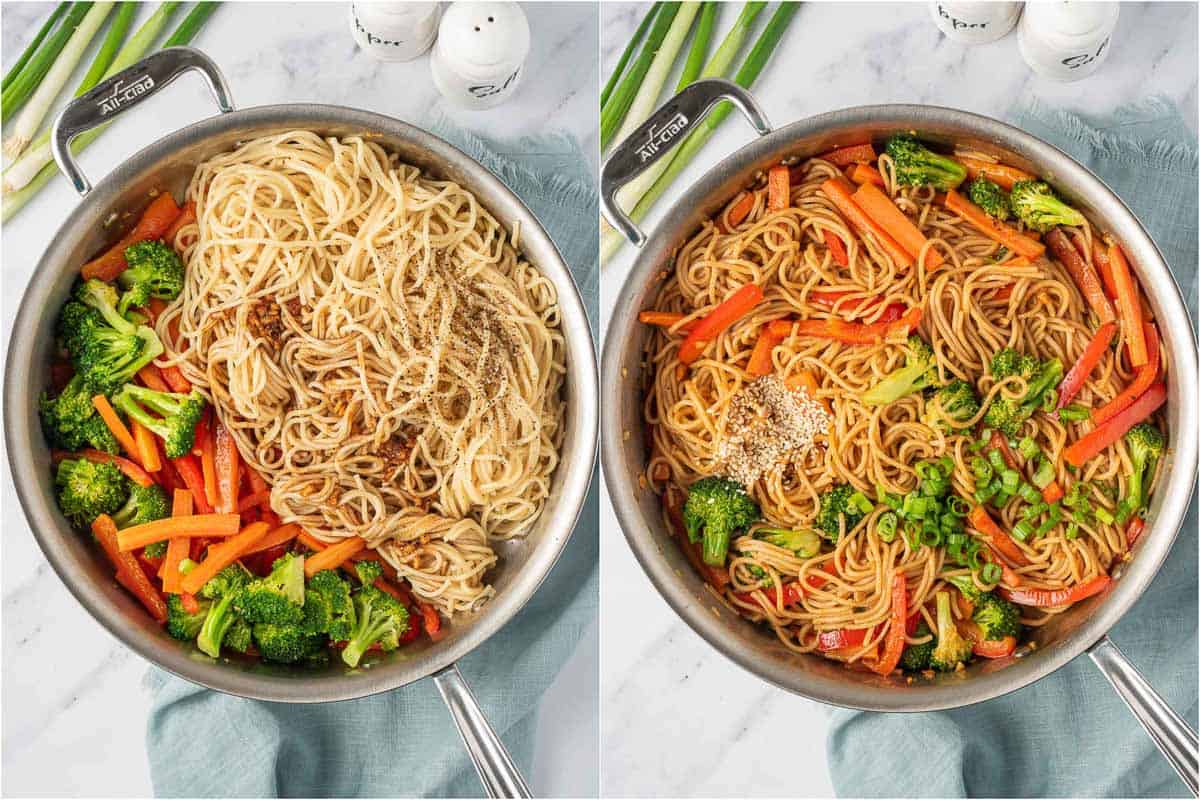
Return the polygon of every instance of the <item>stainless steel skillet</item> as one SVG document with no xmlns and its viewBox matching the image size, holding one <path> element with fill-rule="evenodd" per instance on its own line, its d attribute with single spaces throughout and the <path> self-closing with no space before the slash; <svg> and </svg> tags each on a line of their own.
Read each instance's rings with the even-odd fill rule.
<svg viewBox="0 0 1200 800">
<path fill-rule="evenodd" d="M 448 143 L 404 122 L 368 112 L 337 106 L 294 104 L 234 110 L 229 88 L 216 65 L 196 50 L 175 47 L 157 53 L 109 79 L 69 105 L 56 122 L 53 143 L 56 159 L 83 197 L 46 250 L 20 303 L 9 345 L 4 388 L 4 428 L 10 464 L 20 501 L 39 545 L 62 580 L 93 617 L 122 642 L 147 660 L 187 680 L 230 694 L 271 701 L 303 703 L 352 699 L 394 689 L 431 676 L 449 707 L 487 790 L 493 796 L 528 796 L 528 788 L 476 704 L 455 663 L 503 627 L 527 603 L 566 545 L 583 504 L 594 461 L 598 421 L 596 365 L 586 313 L 572 276 L 549 236 L 526 206 L 490 172 Z M 115 238 L 121 221 L 146 206 L 150 190 L 169 190 L 179 197 L 197 163 L 244 140 L 290 129 L 309 129 L 325 135 L 365 135 L 432 175 L 456 181 L 468 189 L 507 227 L 520 226 L 522 251 L 557 287 L 567 354 L 565 437 L 549 503 L 525 540 L 499 544 L 500 563 L 490 576 L 498 595 L 475 616 L 453 624 L 443 640 L 406 647 L 353 672 L 333 665 L 319 672 L 256 663 L 215 661 L 168 637 L 115 582 L 101 552 L 67 525 L 55 503 L 50 456 L 38 423 L 37 397 L 46 382 L 56 316 L 84 260 Z M 164 137 L 117 167 L 93 188 L 74 162 L 67 145 L 72 137 L 138 105 L 186 71 L 198 71 L 210 87 L 221 113 Z"/>
</svg>

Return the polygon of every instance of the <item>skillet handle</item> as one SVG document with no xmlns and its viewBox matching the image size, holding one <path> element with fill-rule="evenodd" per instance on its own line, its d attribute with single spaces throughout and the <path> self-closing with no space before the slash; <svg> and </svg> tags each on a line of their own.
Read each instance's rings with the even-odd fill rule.
<svg viewBox="0 0 1200 800">
<path fill-rule="evenodd" d="M 490 798 L 531 798 L 531 793 L 518 768 L 486 718 L 456 664 L 451 665 L 433 674 L 433 679 L 443 699 L 450 711 L 459 734 L 467 748 L 482 783 Z"/>
<path fill-rule="evenodd" d="M 1160 751 L 1179 775 L 1194 797 L 1198 790 L 1198 734 L 1163 699 L 1106 635 L 1091 647 L 1088 654 L 1152 739 Z"/>
<path fill-rule="evenodd" d="M 619 207 L 616 197 L 621 187 L 632 180 L 671 151 L 675 143 L 693 130 L 719 104 L 727 100 L 739 109 L 760 135 L 767 135 L 772 129 L 765 115 L 751 94 L 733 82 L 723 79 L 713 78 L 693 82 L 651 114 L 649 118 L 616 147 L 602 169 L 600 203 L 604 218 L 632 244 L 640 248 L 646 242 L 646 237 L 626 212 Z M 726 106 L 713 113 L 726 114 L 729 110 Z"/>
<path fill-rule="evenodd" d="M 235 109 L 228 85 L 216 64 L 203 53 L 189 47 L 172 47 L 158 51 L 105 80 L 83 95 L 69 103 L 56 118 L 52 128 L 50 147 L 55 161 L 80 195 L 85 195 L 93 188 L 75 160 L 69 145 L 73 139 L 89 130 L 102 125 L 152 96 L 185 72 L 195 69 L 202 74 L 221 112 L 226 113 Z"/>
</svg>

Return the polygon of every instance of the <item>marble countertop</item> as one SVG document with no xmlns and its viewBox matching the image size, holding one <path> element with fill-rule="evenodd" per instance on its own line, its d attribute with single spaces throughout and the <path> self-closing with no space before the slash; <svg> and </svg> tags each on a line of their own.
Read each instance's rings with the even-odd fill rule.
<svg viewBox="0 0 1200 800">
<path fill-rule="evenodd" d="M 347 3 L 295 4 L 230 4 L 219 9 L 194 42 L 222 67 L 239 107 L 286 102 L 319 102 L 360 107 L 426 126 L 444 117 L 497 143 L 528 154 L 520 138 L 552 130 L 569 133 L 579 141 L 594 176 L 597 166 L 595 45 L 598 34 L 598 13 L 592 5 L 544 4 L 528 14 L 533 35 L 526 80 L 509 103 L 488 111 L 466 112 L 445 105 L 431 83 L 427 55 L 409 63 L 383 64 L 359 52 L 350 36 Z M 70 595 L 42 557 L 19 508 L 4 459 L 0 481 L 0 527 L 3 531 L 3 793 L 10 796 L 147 796 L 152 794 L 144 743 L 149 696 L 140 683 L 148 665 L 109 636 Z M 596 704 L 576 704 L 573 698 L 593 695 L 597 679 L 598 627 L 594 624 L 548 693 L 538 730 L 531 784 L 540 795 L 593 795 L 598 784 Z M 82 167 L 93 179 L 164 134 L 215 113 L 199 77 L 187 76 L 125 118 L 81 156 Z M 78 200 L 65 181 L 59 178 L 3 229 L 0 312 L 2 330 L 10 330 L 16 304 L 40 253 Z M 48 3 L 5 3 L 2 10 L 4 67 L 14 61 L 46 15 Z M 538 153 L 549 171 L 566 153 Z M 553 712 L 565 704 L 579 707 L 569 715 Z"/>
<path fill-rule="evenodd" d="M 606 796 L 830 796 L 833 790 L 824 753 L 829 707 L 772 688 L 724 659 L 685 626 L 655 591 L 627 548 L 609 504 L 602 503 L 601 729 L 603 792 Z M 911 102 L 957 107 L 1000 118 L 1032 99 L 1071 111 L 1100 114 L 1157 94 L 1177 104 L 1197 130 L 1197 7 L 1191 4 L 1123 4 L 1109 60 L 1093 76 L 1074 84 L 1053 83 L 1030 72 L 1018 54 L 1015 32 L 990 45 L 964 46 L 945 39 L 931 22 L 927 4 L 804 3 L 784 39 L 752 90 L 775 126 L 836 108 L 873 103 Z M 642 225 L 647 232 L 681 193 L 722 157 L 752 139 L 751 130 L 733 114 Z M 604 3 L 601 10 L 602 76 L 607 78 L 649 4 Z M 602 270 L 601 324 L 604 329 L 633 254 L 628 246 Z M 735 8 L 722 9 L 713 42 L 719 41 L 736 16 Z"/>
</svg>

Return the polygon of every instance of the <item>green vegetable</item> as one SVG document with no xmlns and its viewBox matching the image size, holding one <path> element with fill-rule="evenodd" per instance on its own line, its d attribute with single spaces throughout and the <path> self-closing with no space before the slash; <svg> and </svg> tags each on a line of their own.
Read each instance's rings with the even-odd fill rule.
<svg viewBox="0 0 1200 800">
<path fill-rule="evenodd" d="M 970 201 L 979 207 L 990 216 L 999 220 L 1007 220 L 1012 214 L 1009 198 L 999 185 L 985 178 L 977 178 L 968 185 L 967 194 Z"/>
<path fill-rule="evenodd" d="M 118 529 L 140 525 L 171 516 L 171 504 L 164 489 L 156 484 L 146 487 L 134 483 L 130 489 L 128 500 L 120 509 L 111 515 Z"/>
<path fill-rule="evenodd" d="M 958 187 L 966 177 L 966 168 L 954 160 L 931 151 L 911 135 L 899 134 L 888 140 L 884 151 L 893 159 L 896 181 L 902 185 L 931 186 L 941 192 Z"/>
<path fill-rule="evenodd" d="M 1076 422 L 1085 420 L 1090 418 L 1091 413 L 1090 409 L 1080 404 L 1073 403 L 1058 409 L 1058 414 L 1060 419 L 1065 422 Z"/>
<path fill-rule="evenodd" d="M 759 528 L 753 532 L 754 538 L 791 551 L 801 558 L 810 558 L 820 553 L 821 537 L 811 530 L 795 530 L 779 528 Z"/>
<path fill-rule="evenodd" d="M 102 514 L 112 514 L 122 507 L 128 495 L 128 483 L 117 467 L 111 464 L 68 459 L 61 462 L 57 468 L 55 480 L 60 508 L 75 527 L 82 529 L 89 529 L 93 521 Z"/>
<path fill-rule="evenodd" d="M 74 97 L 78 97 L 90 90 L 101 80 L 113 62 L 137 11 L 139 3 L 135 2 L 123 2 L 118 4 L 117 12 L 87 72 L 76 89 Z"/>
<path fill-rule="evenodd" d="M 207 20 L 217 9 L 221 2 L 198 2 L 175 30 L 162 45 L 163 48 L 185 46 L 191 41 L 203 26 Z"/>
<path fill-rule="evenodd" d="M 710 1 L 701 4 L 697 26 L 679 80 L 675 89 L 676 94 L 684 89 L 698 78 L 705 63 L 705 58 L 711 38 L 716 15 L 719 3 Z"/>
<path fill-rule="evenodd" d="M 365 653 L 373 644 L 378 643 L 384 651 L 394 650 L 399 644 L 399 637 L 407 631 L 409 623 L 407 609 L 390 595 L 371 585 L 359 587 L 353 596 L 355 620 L 351 634 L 342 655 L 343 661 L 351 667 L 356 667 Z"/>
<path fill-rule="evenodd" d="M 355 563 L 355 572 L 359 580 L 362 585 L 373 585 L 382 575 L 382 565 L 376 561 L 364 560 Z"/>
<path fill-rule="evenodd" d="M 239 564 L 235 563 L 224 568 L 201 588 L 201 593 L 204 597 L 214 601 L 197 637 L 197 645 L 201 651 L 214 658 L 218 657 L 223 643 L 233 628 L 238 627 L 243 630 L 234 636 L 235 644 L 239 644 L 247 637 L 250 627 L 235 611 L 234 604 L 239 594 L 251 581 L 251 574 Z M 245 646 L 232 649 L 245 650 Z"/>
<path fill-rule="evenodd" d="M 116 407 L 163 439 L 167 458 L 180 458 L 191 452 L 194 444 L 196 427 L 204 411 L 205 403 L 203 395 L 195 388 L 188 394 L 162 392 L 128 383 L 112 400 Z"/>
<path fill-rule="evenodd" d="M 172 302 L 181 292 L 184 284 L 184 267 L 182 261 L 172 248 L 160 241 L 143 241 L 126 248 L 125 256 L 128 267 L 118 276 L 118 283 L 125 290 L 116 309 L 124 316 L 131 308 L 146 306 L 152 297 Z"/>
<path fill-rule="evenodd" d="M 267 623 L 277 626 L 298 625 L 302 622 L 305 591 L 303 557 L 288 553 L 275 561 L 268 576 L 251 581 L 234 599 L 234 609 L 250 623 Z"/>
<path fill-rule="evenodd" d="M 178 594 L 170 594 L 167 598 L 167 607 L 168 615 L 166 627 L 168 634 L 175 638 L 186 641 L 194 640 L 199 635 L 212 603 L 206 600 L 196 600 L 200 610 L 193 614 L 186 611 Z"/>
<path fill-rule="evenodd" d="M 1011 348 L 1004 348 L 993 356 L 990 367 L 993 376 L 998 380 L 1017 375 L 1026 381 L 1026 391 L 1017 401 L 1001 396 L 993 400 L 986 411 L 983 422 L 989 428 L 997 429 L 1010 438 L 1017 436 L 1024 422 L 1036 411 L 1042 409 L 1048 395 L 1062 379 L 1063 369 L 1061 362 L 1056 358 L 1044 361 L 1017 352 Z"/>
<path fill-rule="evenodd" d="M 1148 423 L 1143 422 L 1136 425 L 1127 432 L 1124 437 L 1133 467 L 1128 480 L 1127 495 L 1118 503 L 1116 520 L 1123 524 L 1147 505 L 1148 499 L 1148 488 L 1153 479 L 1157 466 L 1157 462 L 1165 448 L 1165 438 L 1159 429 Z"/>
<path fill-rule="evenodd" d="M 841 524 L 843 517 L 846 532 L 852 531 L 870 510 L 870 503 L 863 495 L 848 484 L 838 484 L 829 489 L 821 496 L 819 509 L 815 525 L 825 538 L 833 542 L 838 540 L 841 530 Z M 864 511 L 858 498 L 865 499 L 869 509 Z"/>
<path fill-rule="evenodd" d="M 79 284 L 73 295 L 74 300 L 98 312 L 106 324 L 121 334 L 134 335 L 137 326 L 128 320 L 118 309 L 119 295 L 114 287 L 102 280 L 96 279 L 90 279 Z"/>
<path fill-rule="evenodd" d="M 58 396 L 51 399 L 44 391 L 39 401 L 39 413 L 44 433 L 52 446 L 72 451 L 88 447 L 115 455 L 120 453 L 119 444 L 92 404 L 92 393 L 84 380 L 75 375 Z"/>
<path fill-rule="evenodd" d="M 887 405 L 911 393 L 933 385 L 938 381 L 938 373 L 934 353 L 928 344 L 917 335 L 909 335 L 907 343 L 908 351 L 905 365 L 893 371 L 861 396 L 862 402 L 869 406 Z"/>
<path fill-rule="evenodd" d="M 0 96 L 0 117 L 6 121 L 30 99 L 91 8 L 92 2 L 77 2 L 72 4 L 61 24 L 45 40 L 34 55 L 2 92 Z"/>
<path fill-rule="evenodd" d="M 356 623 L 355 611 L 351 596 L 351 585 L 333 570 L 322 570 L 314 575 L 308 582 L 303 609 L 304 615 L 304 627 L 309 633 L 326 635 L 331 639 L 337 641 L 345 641 L 349 639 Z"/>
<path fill-rule="evenodd" d="M 279 663 L 294 663 L 317 657 L 325 647 L 324 637 L 308 634 L 298 623 L 274 623 L 260 622 L 252 626 L 253 639 L 263 659 Z"/>
<path fill-rule="evenodd" d="M 746 492 L 742 485 L 729 479 L 718 477 L 705 477 L 691 484 L 683 511 L 685 526 L 691 542 L 701 541 L 704 563 L 719 567 L 724 564 L 731 539 L 734 534 L 747 528 L 761 517 L 759 506 Z"/>
<path fill-rule="evenodd" d="M 655 15 L 654 21 L 640 53 L 602 111 L 600 129 L 602 151 L 608 147 L 630 108 L 638 91 L 655 57 L 667 36 L 682 4 L 675 2 L 662 4 Z"/>
<path fill-rule="evenodd" d="M 1030 228 L 1040 232 L 1045 232 L 1057 226 L 1081 226 L 1086 221 L 1082 214 L 1059 199 L 1048 184 L 1042 181 L 1019 181 L 1013 186 L 1010 197 L 1012 208 L 1017 218 Z"/>
<path fill-rule="evenodd" d="M 917 672 L 929 669 L 931 657 L 936 646 L 936 638 L 931 638 L 926 642 L 915 645 L 911 644 L 906 646 L 901 657 L 900 666 L 904 671 Z M 914 638 L 930 636 L 931 632 L 927 624 L 922 619 L 914 632 Z"/>
<path fill-rule="evenodd" d="M 980 401 L 973 385 L 961 379 L 956 379 L 939 388 L 935 396 L 937 403 L 930 406 L 927 416 L 927 424 L 940 427 L 944 430 L 953 430 L 945 422 L 949 420 L 960 423 L 964 423 L 972 419 L 979 411 Z"/>
<path fill-rule="evenodd" d="M 7 89 L 18 76 L 36 52 L 41 44 L 61 17 L 72 5 L 68 2 L 61 2 L 56 7 L 30 43 L 0 82 L 0 90 Z"/>
<path fill-rule="evenodd" d="M 960 635 L 956 627 L 950 604 L 950 592 L 940 591 L 936 593 L 937 643 L 930 657 L 930 666 L 937 671 L 947 672 L 954 671 L 960 663 L 970 662 L 972 655 L 972 643 Z"/>
<path fill-rule="evenodd" d="M 972 618 L 982 631 L 986 640 L 1000 641 L 1007 636 L 1019 637 L 1021 631 L 1020 612 L 1015 605 L 992 593 L 983 593 L 976 603 Z"/>
<path fill-rule="evenodd" d="M 638 43 L 642 38 L 646 29 L 652 22 L 662 3 L 656 2 L 643 18 L 633 36 L 623 52 L 612 74 L 602 90 L 600 101 L 601 110 L 603 110 L 607 103 Z"/>
</svg>

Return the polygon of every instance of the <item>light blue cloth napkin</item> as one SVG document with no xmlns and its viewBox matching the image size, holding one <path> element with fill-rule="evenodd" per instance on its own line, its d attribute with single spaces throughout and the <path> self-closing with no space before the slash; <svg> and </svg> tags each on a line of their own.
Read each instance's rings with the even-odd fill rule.
<svg viewBox="0 0 1200 800">
<path fill-rule="evenodd" d="M 1015 693 L 962 710 L 910 715 L 835 711 L 827 747 L 834 785 L 839 797 L 1184 797 L 1187 790 L 1088 658 L 1082 656 L 1050 676 Z M 1013 114 L 1012 123 L 1068 152 L 1100 177 L 1133 209 L 1161 249 L 1184 293 L 1193 321 L 1197 315 L 1197 140 L 1171 104 L 1153 101 L 1102 120 L 1088 120 L 1036 106 Z M 1170 555 L 1150 588 L 1111 632 L 1112 638 L 1171 705 L 1195 727 L 1197 721 L 1197 509 L 1195 497 Z"/>
<path fill-rule="evenodd" d="M 395 691 L 366 699 L 318 705 L 292 705 L 246 700 L 210 691 L 152 668 L 146 681 L 155 697 L 146 735 L 153 784 L 158 797 L 310 797 L 481 796 L 482 789 L 433 682 L 424 680 Z M 528 777 L 538 708 L 542 697 L 598 610 L 598 504 L 595 476 L 574 536 L 552 572 L 525 608 L 504 628 L 459 663 L 485 713 Z M 553 238 L 579 284 L 595 330 L 598 293 L 597 193 L 579 145 L 570 137 L 550 135 L 504 143 L 488 143 L 443 121 L 433 131 L 459 147 L 497 175 L 528 205 Z"/>
</svg>

